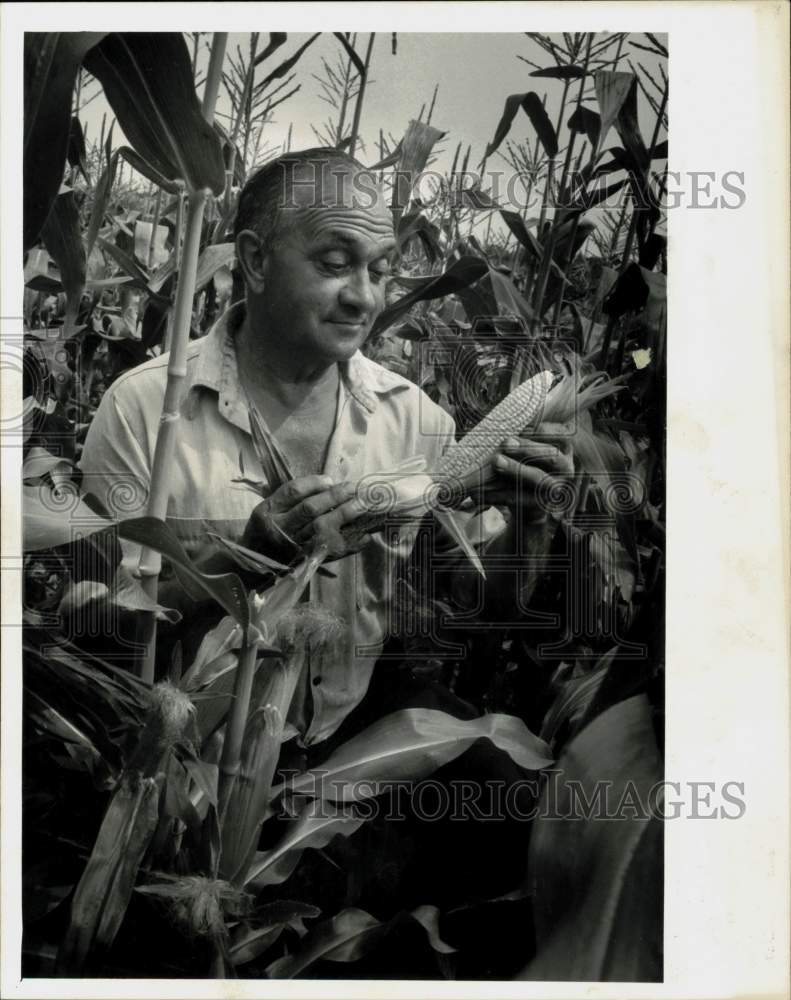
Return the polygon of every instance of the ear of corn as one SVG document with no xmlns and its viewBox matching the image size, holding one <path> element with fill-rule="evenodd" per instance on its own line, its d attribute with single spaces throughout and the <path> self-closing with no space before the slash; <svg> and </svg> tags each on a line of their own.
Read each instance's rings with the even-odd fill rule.
<svg viewBox="0 0 791 1000">
<path fill-rule="evenodd" d="M 548 371 L 543 371 L 521 384 L 503 400 L 460 441 L 449 448 L 435 473 L 437 480 L 461 479 L 486 465 L 505 439 L 522 433 L 533 424 L 540 422 L 544 403 L 554 376 Z"/>
</svg>

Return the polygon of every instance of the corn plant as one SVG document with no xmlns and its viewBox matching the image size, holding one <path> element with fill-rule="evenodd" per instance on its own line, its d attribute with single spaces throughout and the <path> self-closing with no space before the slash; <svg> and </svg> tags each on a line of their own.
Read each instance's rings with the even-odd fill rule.
<svg viewBox="0 0 791 1000">
<path fill-rule="evenodd" d="M 440 932 L 446 916 L 429 902 L 381 918 L 355 906 L 362 839 L 370 831 L 360 781 L 381 789 L 404 777 L 420 780 L 483 737 L 531 772 L 577 759 L 627 761 L 638 721 L 641 760 L 655 765 L 655 742 L 635 689 L 661 713 L 660 671 L 655 662 L 619 667 L 630 642 L 655 643 L 652 620 L 661 616 L 663 525 L 663 394 L 666 255 L 661 226 L 668 97 L 662 41 L 621 33 L 528 35 L 523 59 L 536 89 L 509 96 L 486 150 L 477 150 L 442 117 L 437 86 L 400 137 L 367 121 L 364 101 L 377 40 L 338 33 L 329 38 L 321 86 L 334 118 L 315 128 L 322 141 L 363 154 L 377 147 L 376 169 L 390 197 L 402 261 L 365 351 L 411 378 L 456 417 L 460 438 L 444 469 L 446 481 L 464 479 L 474 515 L 453 537 L 465 554 L 431 595 L 405 587 L 413 609 L 468 652 L 461 662 L 404 637 L 423 657 L 418 666 L 476 705 L 482 716 L 467 723 L 426 709 L 396 710 L 336 749 L 320 769 L 283 776 L 277 768 L 298 676 L 344 626 L 302 599 L 312 574 L 326 572 L 321 550 L 300 554 L 290 567 L 216 536 L 236 571 L 209 577 L 193 564 L 163 520 L 168 498 L 162 475 L 174 437 L 186 339 L 203 334 L 229 299 L 234 192 L 273 149 L 267 133 L 275 108 L 302 87 L 296 66 L 316 34 L 276 64 L 285 34 L 255 34 L 223 59 L 219 36 L 27 35 L 25 52 L 25 400 L 26 752 L 36 775 L 27 817 L 43 840 L 37 858 L 62 850 L 50 817 L 76 813 L 66 875 L 42 861 L 29 876 L 26 924 L 59 914 L 58 973 L 115 972 L 137 916 L 162 910 L 189 942 L 200 942 L 208 975 L 284 977 L 316 973 L 322 961 L 354 963 L 404 928 L 424 936 L 441 976 L 465 960 Z M 638 925 L 627 945 L 613 941 L 614 923 L 589 916 L 627 906 L 635 885 L 614 886 L 603 853 L 583 873 L 553 846 L 586 852 L 589 830 L 557 822 L 537 827 L 529 850 L 538 946 L 522 978 L 562 978 L 569 949 L 577 948 L 580 978 L 656 973 Z M 116 525 L 90 507 L 73 464 L 97 401 L 116 373 L 169 349 L 168 393 L 155 464 L 149 517 Z M 501 436 L 524 433 L 532 378 L 551 388 L 538 408 L 544 421 L 571 427 L 576 475 L 546 522 L 528 531 L 521 591 L 488 567 L 487 554 L 507 553 L 508 524 L 482 509 L 468 478 L 493 480 L 487 463 Z M 562 637 L 508 626 L 472 636 L 462 624 L 486 570 L 486 604 L 556 617 L 563 606 L 550 571 L 552 549 L 585 556 L 574 587 L 598 594 L 590 632 Z M 191 664 L 175 649 L 167 676 L 154 677 L 155 622 L 179 617 L 157 602 L 156 571 L 164 555 L 191 594 L 210 598 L 226 617 L 206 632 Z M 147 654 L 142 678 L 80 646 L 66 625 L 100 605 L 143 624 Z M 527 177 L 530 204 L 522 211 L 500 204 L 469 172 L 497 158 Z M 328 904 L 303 898 L 304 872 L 316 859 L 349 858 L 346 898 Z M 445 140 L 455 149 L 451 170 L 429 191 L 395 180 L 435 163 Z M 146 548 L 140 580 L 116 569 L 111 531 Z M 88 135 L 79 114 L 103 91 L 117 120 Z M 626 831 L 656 892 L 656 840 Z M 88 546 L 106 575 L 76 573 L 78 546 Z M 57 505 L 71 502 L 85 538 L 76 544 Z M 52 771 L 76 794 L 70 811 L 52 793 Z M 187 944 L 167 974 L 192 974 Z M 399 487 L 406 495 L 426 470 L 408 467 Z M 279 815 L 290 819 L 275 841 L 260 839 Z M 625 638 L 614 647 L 602 622 L 615 618 Z M 221 90 L 231 113 L 210 114 Z M 583 903 L 568 906 L 570 883 Z M 424 346 L 442 348 L 427 365 Z M 119 126 L 129 145 L 113 143 Z"/>
</svg>

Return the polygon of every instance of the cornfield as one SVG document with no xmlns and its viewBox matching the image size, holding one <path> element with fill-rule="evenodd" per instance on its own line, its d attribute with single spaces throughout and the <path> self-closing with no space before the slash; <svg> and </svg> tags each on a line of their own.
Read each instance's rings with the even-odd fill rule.
<svg viewBox="0 0 791 1000">
<path fill-rule="evenodd" d="M 654 980 L 662 979 L 662 829 L 659 818 L 622 808 L 634 789 L 644 802 L 663 776 L 666 277 L 665 197 L 668 117 L 667 49 L 661 37 L 621 33 L 524 36 L 524 93 L 504 94 L 486 148 L 472 148 L 461 121 L 444 120 L 440 87 L 429 93 L 401 136 L 365 115 L 378 60 L 398 58 L 398 35 L 253 35 L 233 52 L 224 34 L 25 34 L 24 161 L 24 976 Z M 332 571 L 319 552 L 299 553 L 287 564 L 217 538 L 236 571 L 211 575 L 187 555 L 167 520 L 167 479 L 154 477 L 146 517 L 127 519 L 99 505 L 78 463 L 98 403 L 118 375 L 169 352 L 175 416 L 180 406 L 176 376 L 187 350 L 239 296 L 232 227 L 240 189 L 255 170 L 291 147 L 271 139 L 275 107 L 282 119 L 299 87 L 320 89 L 330 117 L 310 124 L 319 143 L 349 152 L 378 174 L 392 208 L 400 260 L 363 353 L 413 382 L 454 418 L 461 437 L 530 377 L 551 372 L 544 419 L 566 427 L 575 473 L 542 496 L 546 514 L 506 551 L 501 511 L 480 509 L 464 531 L 486 564 L 486 579 L 458 552 L 434 553 L 432 531 L 422 530 L 395 586 L 389 670 L 446 688 L 471 707 L 469 719 L 428 708 L 398 709 L 334 749 L 318 770 L 278 771 L 289 711 L 306 657 L 337 640 L 339 622 L 302 597 L 314 576 Z M 492 743 L 535 783 L 534 814 L 524 835 L 524 865 L 496 898 L 426 899 L 402 877 L 419 846 L 370 808 L 375 791 L 425 779 L 459 759 L 477 740 Z M 167 563 L 188 597 L 214 609 L 196 625 L 162 603 L 158 579 Z M 574 793 L 593 800 L 604 781 L 618 824 L 574 817 Z M 526 206 L 509 204 L 487 180 L 495 170 L 525 179 Z M 166 469 L 179 421 L 162 419 L 156 459 Z M 111 111 L 86 140 L 86 107 L 99 93 Z M 139 576 L 120 565 L 120 538 L 143 547 Z M 458 882 L 497 863 L 483 853 L 459 861 Z M 321 49 L 320 73 L 303 72 L 305 53 Z M 257 471 L 241 468 L 239 481 L 255 483 Z"/>
</svg>

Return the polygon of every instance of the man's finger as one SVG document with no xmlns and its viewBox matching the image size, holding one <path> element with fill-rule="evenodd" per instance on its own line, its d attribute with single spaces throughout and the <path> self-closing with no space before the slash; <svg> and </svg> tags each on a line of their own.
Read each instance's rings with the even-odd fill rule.
<svg viewBox="0 0 791 1000">
<path fill-rule="evenodd" d="M 494 460 L 493 464 L 496 471 L 502 475 L 517 481 L 520 487 L 534 492 L 540 488 L 542 492 L 550 493 L 564 488 L 564 481 L 535 466 L 526 464 L 504 455 L 500 454 Z"/>
<path fill-rule="evenodd" d="M 354 484 L 345 483 L 311 495 L 306 498 L 293 507 L 284 518 L 284 527 L 289 531 L 298 531 L 304 526 L 325 515 L 350 499 L 356 490 Z"/>
<path fill-rule="evenodd" d="M 570 454 L 563 451 L 555 445 L 539 441 L 524 438 L 522 439 L 510 439 L 503 444 L 502 450 L 506 455 L 516 459 L 521 462 L 529 462 L 557 475 L 569 475 L 574 473 L 573 460 Z"/>
<path fill-rule="evenodd" d="M 554 445 L 564 452 L 572 450 L 575 433 L 575 426 L 571 423 L 560 424 L 562 423 L 546 422 L 539 425 L 530 435 L 531 440 L 549 443 Z"/>
<path fill-rule="evenodd" d="M 287 512 L 306 498 L 320 492 L 330 489 L 334 485 L 331 476 L 321 475 L 309 475 L 296 478 L 283 485 L 268 498 L 268 505 L 270 512 L 275 514 Z"/>
</svg>

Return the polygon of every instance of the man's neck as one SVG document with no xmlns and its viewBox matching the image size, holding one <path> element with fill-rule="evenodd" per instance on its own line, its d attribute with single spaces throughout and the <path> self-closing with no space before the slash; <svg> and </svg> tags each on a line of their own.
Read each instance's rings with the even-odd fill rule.
<svg viewBox="0 0 791 1000">
<path fill-rule="evenodd" d="M 339 376 L 338 365 L 334 362 L 323 362 L 302 357 L 289 348 L 288 338 L 267 336 L 267 331 L 253 327 L 246 315 L 236 332 L 235 343 L 239 379 L 249 398 L 262 412 L 270 411 L 271 416 L 281 416 L 298 409 L 320 409 L 336 396 Z"/>
</svg>

